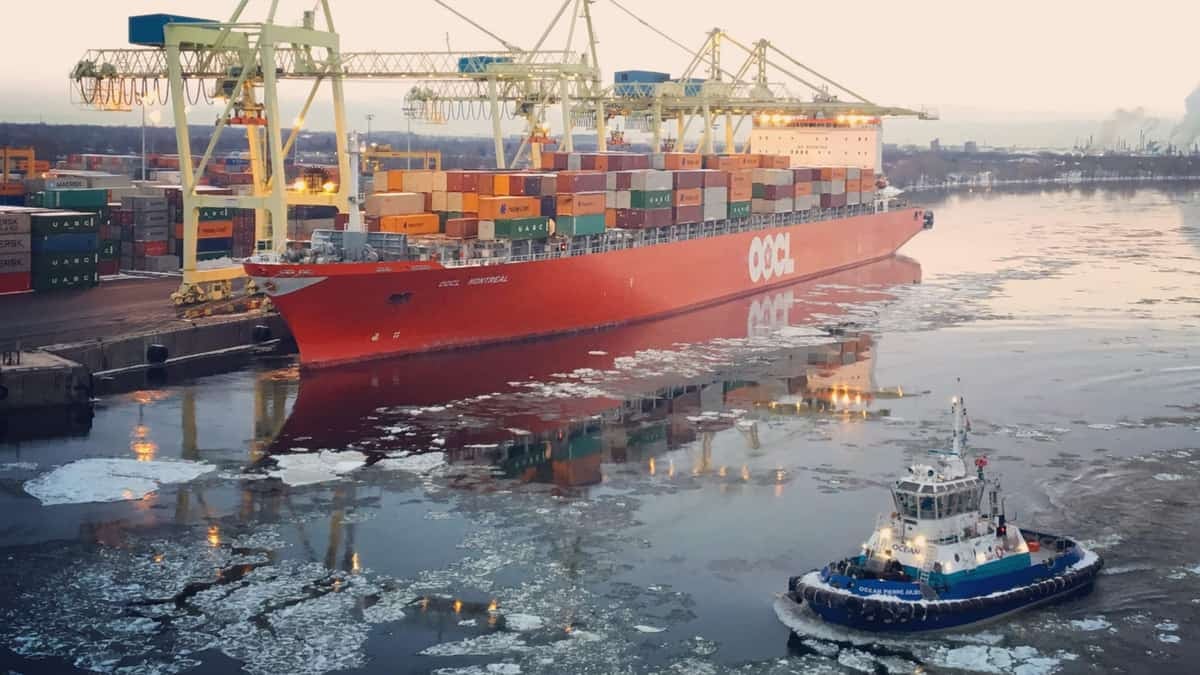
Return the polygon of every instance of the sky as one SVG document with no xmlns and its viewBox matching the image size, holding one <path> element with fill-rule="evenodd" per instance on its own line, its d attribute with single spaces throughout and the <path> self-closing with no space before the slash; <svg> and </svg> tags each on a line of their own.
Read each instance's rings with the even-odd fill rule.
<svg viewBox="0 0 1200 675">
<path fill-rule="evenodd" d="M 622 0 L 625 5 L 684 44 L 700 46 L 707 31 L 719 26 L 746 44 L 765 37 L 797 59 L 881 103 L 938 108 L 944 119 L 987 124 L 1103 119 L 1118 107 L 1144 107 L 1153 114 L 1174 119 L 1183 115 L 1183 99 L 1200 83 L 1200 63 L 1195 56 L 1194 32 L 1200 23 L 1200 3 L 1183 0 L 1142 0 L 1135 4 L 1102 0 L 1011 0 L 984 4 L 957 0 L 921 0 L 917 2 L 799 2 L 775 0 Z M 95 113 L 72 105 L 66 76 L 88 47 L 126 47 L 128 15 L 163 12 L 225 20 L 236 0 L 43 0 L 6 3 L 5 57 L 0 63 L 0 121 L 138 123 L 134 115 Z M 431 0 L 331 0 L 344 51 L 446 50 L 495 49 L 499 44 Z M 613 70 L 646 69 L 680 73 L 690 60 L 687 54 L 629 18 L 609 0 L 596 0 L 594 7 L 600 62 L 608 80 Z M 532 46 L 561 4 L 560 0 L 447 0 L 451 5 L 505 39 L 524 47 Z M 375 128 L 404 129 L 399 107 L 408 84 L 397 82 L 349 83 L 347 93 L 351 124 L 362 127 L 367 113 L 376 114 Z M 316 0 L 280 0 L 279 20 L 293 24 Z M 264 17 L 269 0 L 250 0 L 249 18 Z M 724 66 L 735 69 L 744 58 L 736 48 L 727 47 Z M 551 36 L 547 46 L 562 49 L 567 34 L 564 28 Z M 311 122 L 314 127 L 328 126 L 318 113 Z"/>
</svg>

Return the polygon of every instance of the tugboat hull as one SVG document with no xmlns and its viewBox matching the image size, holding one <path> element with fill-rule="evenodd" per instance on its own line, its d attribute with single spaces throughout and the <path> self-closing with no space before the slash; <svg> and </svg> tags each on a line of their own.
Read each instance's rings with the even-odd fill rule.
<svg viewBox="0 0 1200 675">
<path fill-rule="evenodd" d="M 939 631 L 994 620 L 1009 614 L 1084 593 L 1090 590 L 1104 562 L 1101 557 L 1080 547 L 1080 560 L 1055 576 L 1034 583 L 975 597 L 941 600 L 902 600 L 879 595 L 863 596 L 846 589 L 836 588 L 821 581 L 819 571 L 790 579 L 787 597 L 794 603 L 807 606 L 825 622 L 871 632 L 916 632 Z"/>
</svg>

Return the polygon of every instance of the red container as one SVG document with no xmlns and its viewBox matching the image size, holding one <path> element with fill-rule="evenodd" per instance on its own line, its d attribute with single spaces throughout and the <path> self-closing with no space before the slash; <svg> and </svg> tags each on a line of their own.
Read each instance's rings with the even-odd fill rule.
<svg viewBox="0 0 1200 675">
<path fill-rule="evenodd" d="M 697 205 L 695 206 L 679 206 L 674 209 L 674 224 L 679 224 L 698 223 L 703 221 L 703 205 Z"/>
<path fill-rule="evenodd" d="M 615 190 L 628 190 L 632 189 L 632 179 L 633 173 L 630 171 L 622 171 L 614 174 L 616 183 Z"/>
<path fill-rule="evenodd" d="M 635 229 L 661 227 L 672 225 L 674 218 L 674 209 L 653 209 L 649 210 L 637 209 L 617 209 L 617 226 L 621 228 L 631 228 Z"/>
<path fill-rule="evenodd" d="M 97 265 L 97 271 L 100 276 L 109 276 L 117 274 L 119 271 L 119 261 L 115 260 L 108 260 L 106 261 L 99 261 Z"/>
<path fill-rule="evenodd" d="M 134 257 L 159 256 L 168 255 L 168 245 L 166 240 L 161 241 L 139 242 L 133 242 Z"/>
<path fill-rule="evenodd" d="M 794 185 L 764 185 L 762 188 L 764 192 L 764 198 L 768 200 L 775 200 L 795 197 L 795 190 Z"/>
<path fill-rule="evenodd" d="M 0 274 L 0 293 L 7 293 L 25 291 L 31 289 L 31 274 L 28 272 L 20 272 L 18 273 L 10 273 Z"/>
<path fill-rule="evenodd" d="M 821 208 L 832 208 L 843 207 L 847 205 L 847 198 L 845 194 L 836 195 L 828 194 L 821 194 Z"/>
<path fill-rule="evenodd" d="M 703 188 L 718 187 L 729 187 L 729 174 L 723 171 L 711 170 L 706 170 L 701 172 L 703 181 Z"/>
<path fill-rule="evenodd" d="M 596 192 L 606 190 L 607 181 L 606 174 L 593 172 L 572 172 L 568 171 L 558 174 L 556 188 L 558 193 Z"/>
<path fill-rule="evenodd" d="M 810 168 L 798 168 L 793 170 L 793 183 L 800 183 L 811 182 L 816 180 L 820 180 L 818 171 Z"/>
<path fill-rule="evenodd" d="M 674 184 L 675 189 L 679 189 L 700 188 L 704 187 L 704 174 L 702 170 L 678 170 L 673 172 Z"/>
<path fill-rule="evenodd" d="M 474 238 L 478 236 L 478 219 L 470 218 L 460 218 L 456 219 L 447 219 L 445 226 L 445 233 L 448 237 L 457 238 Z"/>
</svg>

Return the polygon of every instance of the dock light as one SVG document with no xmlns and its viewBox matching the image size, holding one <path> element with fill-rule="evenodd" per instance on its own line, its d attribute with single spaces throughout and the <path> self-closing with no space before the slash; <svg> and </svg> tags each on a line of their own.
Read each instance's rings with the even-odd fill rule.
<svg viewBox="0 0 1200 675">
<path fill-rule="evenodd" d="M 759 123 L 764 126 L 768 124 L 770 120 L 770 116 L 766 113 L 762 113 L 759 117 Z"/>
<path fill-rule="evenodd" d="M 655 460 L 652 456 L 649 460 L 649 474 L 653 476 L 656 472 L 656 465 Z"/>
<path fill-rule="evenodd" d="M 332 182 L 326 182 L 323 186 L 323 190 L 327 193 L 331 193 L 337 191 L 337 184 Z"/>
<path fill-rule="evenodd" d="M 293 187 L 295 191 L 301 192 L 306 190 L 306 183 L 301 177 L 294 182 Z"/>
<path fill-rule="evenodd" d="M 453 611 L 456 613 L 461 613 L 462 608 L 464 603 L 459 599 L 455 599 L 453 606 Z"/>
<path fill-rule="evenodd" d="M 218 525 L 211 525 L 208 529 L 206 538 L 209 546 L 215 548 L 219 546 L 221 542 L 220 535 L 220 531 Z"/>
<path fill-rule="evenodd" d="M 361 570 L 360 558 L 358 552 L 353 552 L 351 559 L 351 564 L 352 572 L 357 573 Z"/>
<path fill-rule="evenodd" d="M 897 393 L 900 398 L 904 398 L 904 393 L 902 387 L 897 387 Z"/>
<path fill-rule="evenodd" d="M 846 116 L 844 115 L 838 115 L 836 119 L 837 123 L 842 124 L 846 123 Z"/>
<path fill-rule="evenodd" d="M 772 117 L 772 123 L 775 125 L 781 125 L 784 120 L 784 116 L 780 114 L 774 114 Z"/>
<path fill-rule="evenodd" d="M 491 599 L 488 608 L 488 612 L 494 612 L 498 611 L 498 600 L 494 599 Z"/>
</svg>

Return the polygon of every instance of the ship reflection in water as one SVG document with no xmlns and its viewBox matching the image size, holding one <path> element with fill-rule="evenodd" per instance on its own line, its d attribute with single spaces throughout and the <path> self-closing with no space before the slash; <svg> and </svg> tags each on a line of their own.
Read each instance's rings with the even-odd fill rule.
<svg viewBox="0 0 1200 675">
<path fill-rule="evenodd" d="M 660 476 L 712 474 L 733 482 L 752 480 L 748 466 L 726 466 L 712 461 L 711 443 L 714 433 L 737 427 L 752 450 L 758 446 L 756 418 L 768 415 L 830 414 L 854 420 L 868 417 L 875 399 L 903 392 L 874 390 L 872 354 L 877 338 L 846 322 L 845 307 L 891 299 L 888 288 L 921 281 L 921 266 L 908 258 L 893 258 L 670 318 L 603 331 L 483 349 L 409 357 L 304 373 L 292 412 L 267 450 L 271 455 L 319 449 L 354 449 L 376 458 L 403 452 L 444 452 L 449 463 L 494 465 L 492 480 L 516 479 L 574 489 L 604 482 L 604 465 L 622 465 Z M 700 440 L 699 457 L 683 468 L 655 457 Z M 782 470 L 756 479 L 783 481 Z"/>
</svg>

